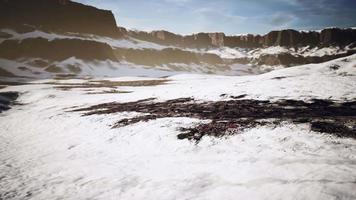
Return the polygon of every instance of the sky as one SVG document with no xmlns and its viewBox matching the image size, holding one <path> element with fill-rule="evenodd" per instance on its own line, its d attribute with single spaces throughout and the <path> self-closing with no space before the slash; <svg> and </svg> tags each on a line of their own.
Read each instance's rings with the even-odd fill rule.
<svg viewBox="0 0 356 200">
<path fill-rule="evenodd" d="M 94 6 L 103 9 L 110 10 L 114 13 L 118 26 L 122 26 L 129 29 L 134 29 L 146 31 L 159 30 L 165 30 L 180 34 L 188 34 L 200 32 L 223 32 L 230 35 L 250 33 L 255 34 L 264 34 L 272 30 L 277 30 L 290 28 L 300 30 L 318 30 L 327 27 L 356 27 L 356 0 L 73 0 L 78 2 Z"/>
</svg>

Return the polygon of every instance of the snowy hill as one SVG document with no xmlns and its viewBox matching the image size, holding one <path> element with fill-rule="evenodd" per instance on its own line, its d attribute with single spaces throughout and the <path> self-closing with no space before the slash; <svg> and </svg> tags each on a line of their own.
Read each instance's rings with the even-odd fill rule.
<svg viewBox="0 0 356 200">
<path fill-rule="evenodd" d="M 184 36 L 162 30 L 149 32 L 128 30 L 117 26 L 113 12 L 66 0 L 0 0 L 0 200 L 45 199 L 116 199 L 133 200 L 152 199 L 156 200 L 261 199 L 356 199 L 356 29 L 327 28 L 319 31 L 278 30 L 262 35 L 249 34 L 228 36 L 223 33 L 198 33 Z"/>
<path fill-rule="evenodd" d="M 326 47 L 322 48 L 312 47 L 295 48 L 275 47 L 251 49 L 224 47 L 218 48 L 196 49 L 166 46 L 139 40 L 130 37 L 116 38 L 87 34 L 71 33 L 61 34 L 41 31 L 37 30 L 29 32 L 21 33 L 8 29 L 1 29 L 0 48 L 4 50 L 0 53 L 0 76 L 11 76 L 35 78 L 66 77 L 113 77 L 129 75 L 144 76 L 163 76 L 181 73 L 203 73 L 227 75 L 239 75 L 261 73 L 277 67 L 281 68 L 291 64 L 293 65 L 311 62 L 319 62 L 352 54 L 354 48 L 350 46 L 342 47 Z M 81 48 L 75 48 L 79 45 L 86 45 L 91 51 L 85 51 Z M 58 56 L 57 52 L 61 52 L 62 56 Z M 32 46 L 35 50 L 28 51 Z"/>
<path fill-rule="evenodd" d="M 354 189 L 356 143 L 354 139 L 319 133 L 307 122 L 282 121 L 277 126 L 272 124 L 259 125 L 225 137 L 203 136 L 199 142 L 176 139 L 182 128 L 188 128 L 207 123 L 212 120 L 192 117 L 164 117 L 136 123 L 118 128 L 111 128 L 117 121 L 151 114 L 143 112 L 117 112 L 110 110 L 111 114 L 97 114 L 82 116 L 85 112 L 74 112 L 72 110 L 112 102 L 122 103 L 131 102 L 155 97 L 154 103 L 188 97 L 202 103 L 229 101 L 240 96 L 236 101 L 252 99 L 259 101 L 266 100 L 275 102 L 283 99 L 300 100 L 307 102 L 317 99 L 331 100 L 339 103 L 355 101 L 356 95 L 354 91 L 356 84 L 356 55 L 325 63 L 299 66 L 275 71 L 261 75 L 233 77 L 210 75 L 179 75 L 158 79 L 128 77 L 104 79 L 42 80 L 19 86 L 8 86 L 0 91 L 17 91 L 21 95 L 11 110 L 0 114 L 1 137 L 0 194 L 3 199 L 49 199 L 53 198 L 68 199 L 232 199 L 240 198 L 259 199 L 293 199 L 297 196 L 303 199 L 332 199 L 336 197 L 352 200 L 356 195 Z M 354 123 L 355 118 L 350 116 L 346 118 Z"/>
</svg>

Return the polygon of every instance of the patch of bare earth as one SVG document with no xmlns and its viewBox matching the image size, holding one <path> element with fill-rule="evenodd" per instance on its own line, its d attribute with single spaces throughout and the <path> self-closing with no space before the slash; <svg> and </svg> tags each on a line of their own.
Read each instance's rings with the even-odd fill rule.
<svg viewBox="0 0 356 200">
<path fill-rule="evenodd" d="M 240 100 L 235 99 L 227 101 L 207 102 L 197 102 L 191 98 L 183 98 L 170 100 L 163 102 L 156 102 L 152 98 L 138 101 L 125 103 L 111 102 L 74 110 L 77 112 L 84 112 L 84 116 L 116 113 L 123 112 L 137 112 L 145 114 L 137 117 L 123 119 L 114 124 L 113 128 L 125 126 L 139 122 L 169 117 L 187 117 L 208 120 L 211 122 L 188 128 L 180 128 L 181 132 L 177 137 L 180 139 L 186 139 L 198 141 L 205 135 L 220 137 L 241 133 L 244 129 L 267 125 L 273 126 L 277 126 L 282 122 L 287 121 L 293 123 L 310 123 L 312 131 L 334 134 L 341 137 L 347 137 L 356 138 L 356 101 L 341 103 L 325 100 L 315 99 L 311 102 L 307 102 L 296 100 L 280 100 L 276 102 L 246 99 Z"/>
<path fill-rule="evenodd" d="M 96 92 L 87 92 L 86 94 L 92 95 L 93 94 L 121 94 L 130 93 L 133 91 L 126 91 L 111 89 L 113 90 L 107 90 Z"/>
<path fill-rule="evenodd" d="M 170 80 L 163 79 L 161 80 L 147 80 L 127 81 L 110 81 L 106 80 L 94 81 L 89 81 L 85 83 L 63 83 L 49 82 L 45 84 L 55 85 L 55 88 L 63 90 L 78 89 L 102 88 L 114 88 L 126 86 L 136 87 L 153 86 L 165 84 Z"/>
</svg>

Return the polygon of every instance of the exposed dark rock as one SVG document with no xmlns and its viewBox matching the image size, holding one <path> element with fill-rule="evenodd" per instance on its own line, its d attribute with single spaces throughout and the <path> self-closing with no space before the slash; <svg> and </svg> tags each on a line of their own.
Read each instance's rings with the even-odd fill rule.
<svg viewBox="0 0 356 200">
<path fill-rule="evenodd" d="M 277 31 L 272 31 L 263 36 L 250 34 L 238 36 L 227 36 L 223 33 L 200 33 L 191 35 L 183 36 L 164 31 L 154 31 L 150 33 L 140 31 L 130 32 L 128 34 L 133 37 L 143 40 L 154 42 L 161 44 L 184 47 L 199 48 L 203 48 L 227 46 L 229 47 L 252 48 L 275 46 L 297 47 L 304 46 L 344 46 L 356 43 L 356 29 L 342 29 L 334 28 L 332 29 L 324 29 L 321 33 L 313 31 L 307 32 L 294 30 L 290 29 Z"/>
<path fill-rule="evenodd" d="M 26 28 L 35 27 L 38 29 L 57 32 L 73 32 L 94 34 L 115 37 L 121 37 L 120 29 L 117 28 L 114 16 L 111 11 L 103 10 L 90 6 L 85 5 L 67 0 L 0 0 L 0 28 L 11 28 L 17 30 L 22 31 Z M 28 26 L 23 26 L 25 24 Z"/>
<path fill-rule="evenodd" d="M 225 36 L 224 33 L 201 33 L 190 35 L 184 36 L 161 30 L 161 31 L 144 32 L 142 31 L 128 31 L 128 35 L 135 38 L 142 40 L 148 41 L 164 45 L 171 45 L 179 47 L 201 48 L 216 47 L 224 46 L 224 40 Z"/>
<path fill-rule="evenodd" d="M 276 45 L 279 33 L 279 31 L 272 31 L 270 32 L 264 36 L 264 46 L 274 46 Z"/>
<path fill-rule="evenodd" d="M 356 30 L 354 29 L 345 29 L 331 28 L 329 29 L 325 29 L 321 31 L 320 36 L 320 43 L 322 46 L 326 46 L 337 45 L 344 46 L 356 42 Z"/>
<path fill-rule="evenodd" d="M 340 137 L 349 137 L 356 138 L 356 130 L 355 123 L 353 127 L 349 127 L 343 124 L 337 123 L 334 122 L 336 121 L 313 121 L 315 122 L 311 122 L 311 130 L 318 132 L 328 133 L 335 134 Z"/>
<path fill-rule="evenodd" d="M 136 117 L 123 119 L 117 122 L 113 127 L 120 127 L 139 122 L 168 117 L 187 117 L 212 120 L 212 122 L 195 127 L 183 129 L 183 133 L 176 136 L 180 139 L 191 139 L 199 141 L 205 135 L 215 136 L 219 137 L 238 133 L 245 129 L 261 125 L 277 125 L 283 121 L 289 121 L 293 123 L 311 123 L 311 128 L 315 131 L 335 134 L 338 136 L 356 138 L 356 132 L 355 128 L 348 128 L 345 126 L 349 123 L 354 125 L 356 121 L 356 102 L 337 103 L 326 100 L 320 100 L 316 99 L 311 102 L 307 102 L 295 100 L 281 100 L 276 102 L 253 100 L 235 100 L 197 103 L 191 98 L 182 98 L 159 102 L 153 102 L 153 99 L 146 99 L 134 102 L 122 103 L 113 102 L 101 104 L 85 108 L 74 110 L 84 112 L 84 115 L 108 114 L 120 112 L 138 112 L 146 114 Z"/>
<path fill-rule="evenodd" d="M 39 38 L 33 38 L 31 39 L 25 39 L 21 41 L 15 40 L 6 40 L 0 44 L 0 57 L 8 59 L 14 59 L 26 57 L 33 58 L 42 58 L 54 61 L 60 60 L 64 60 L 71 57 L 74 57 L 85 60 L 106 60 L 108 59 L 116 61 L 116 58 L 113 53 L 112 49 L 109 45 L 102 43 L 93 41 L 76 39 L 56 39 L 52 41 L 48 41 L 47 39 Z"/>
<path fill-rule="evenodd" d="M 300 40 L 300 44 L 298 45 L 303 46 L 315 46 L 320 45 L 319 39 L 319 35 L 321 35 L 317 32 L 313 32 L 313 31 L 311 32 L 301 32 Z"/>
<path fill-rule="evenodd" d="M 262 36 L 258 35 L 257 35 L 247 34 L 249 35 L 233 36 L 226 36 L 224 39 L 224 44 L 229 47 L 251 48 L 255 48 L 263 46 L 262 45 L 263 40 Z"/>
<path fill-rule="evenodd" d="M 325 29 L 321 31 L 321 33 L 313 31 L 308 32 L 298 31 L 290 29 L 278 31 L 272 31 L 267 34 L 263 36 L 255 35 L 247 35 L 243 40 L 242 37 L 244 36 L 226 36 L 225 41 L 226 46 L 235 47 L 244 47 L 251 48 L 263 46 L 284 46 L 288 47 L 313 46 L 344 46 L 356 43 L 356 29 L 344 29 L 334 28 L 332 29 Z"/>
<path fill-rule="evenodd" d="M 296 46 L 300 44 L 301 42 L 301 33 L 297 31 L 293 30 L 283 30 L 278 32 L 277 43 L 277 45 L 282 46 Z"/>
<path fill-rule="evenodd" d="M 18 97 L 19 96 L 18 92 L 0 92 L 0 114 L 2 111 L 9 110 L 10 108 L 10 106 L 14 100 L 15 101 Z"/>
</svg>

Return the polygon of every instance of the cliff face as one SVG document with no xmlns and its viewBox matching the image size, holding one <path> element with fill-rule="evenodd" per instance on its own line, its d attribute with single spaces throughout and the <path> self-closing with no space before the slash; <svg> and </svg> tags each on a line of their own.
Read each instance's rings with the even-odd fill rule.
<svg viewBox="0 0 356 200">
<path fill-rule="evenodd" d="M 320 32 L 299 32 L 291 29 L 279 31 L 273 31 L 264 36 L 264 40 L 263 44 L 266 46 L 277 46 L 275 45 L 292 47 L 301 46 L 305 46 L 309 45 L 316 46 L 344 46 L 356 42 L 356 30 L 352 29 L 345 29 L 332 28 L 328 29 L 325 29 Z"/>
<path fill-rule="evenodd" d="M 182 47 L 199 48 L 203 48 L 213 46 L 219 47 L 220 46 L 224 46 L 224 42 L 225 34 L 223 33 L 200 33 L 184 36 L 172 33 L 164 30 L 148 32 L 140 31 L 128 31 L 124 30 L 121 32 L 126 32 L 126 34 L 130 36 L 138 39 L 152 42 L 164 45 L 170 45 Z"/>
<path fill-rule="evenodd" d="M 356 30 L 354 29 L 344 29 L 344 30 L 336 28 L 333 28 L 329 29 L 325 29 L 321 31 L 320 36 L 320 43 L 325 46 L 330 45 L 336 44 L 337 45 L 345 45 L 356 42 Z"/>
<path fill-rule="evenodd" d="M 127 31 L 126 29 L 117 27 L 115 19 L 111 11 L 103 10 L 67 0 L 0 0 L 0 28 L 8 28 L 13 29 L 19 32 L 37 29 L 53 32 L 70 32 L 90 34 L 113 37 L 120 37 L 124 35 L 128 35 L 135 38 L 160 44 L 169 45 L 192 48 L 202 48 L 228 46 L 229 47 L 256 48 L 266 46 L 285 46 L 289 47 L 308 46 L 344 46 L 352 43 L 356 43 L 356 29 L 342 29 L 332 28 L 323 30 L 320 32 L 301 32 L 290 29 L 278 31 L 272 31 L 265 35 L 255 35 L 227 36 L 223 33 L 201 33 L 184 36 L 165 31 L 159 31 L 147 32 Z"/>
<path fill-rule="evenodd" d="M 0 0 L 0 28 L 9 28 L 17 30 L 23 29 L 23 25 L 47 31 L 60 32 L 71 32 L 91 34 L 114 37 L 119 37 L 121 34 L 120 30 L 117 28 L 115 19 L 111 11 L 102 10 L 89 6 L 67 0 Z"/>
<path fill-rule="evenodd" d="M 232 47 L 250 48 L 254 48 L 259 47 L 262 45 L 262 36 L 258 35 L 257 35 L 247 34 L 249 35 L 233 36 L 225 36 L 224 41 L 225 39 L 225 46 Z"/>
<path fill-rule="evenodd" d="M 238 36 L 227 36 L 223 33 L 200 33 L 191 35 L 183 36 L 164 31 L 154 31 L 150 33 L 144 32 L 136 32 L 128 31 L 128 34 L 133 37 L 140 39 L 167 45 L 171 45 L 183 47 L 197 48 L 218 47 L 224 46 L 246 48 L 253 48 L 275 46 L 297 47 L 306 46 L 318 46 L 322 47 L 329 46 L 345 46 L 356 42 L 356 29 L 344 29 L 332 28 L 330 29 L 325 29 L 320 32 L 301 32 L 290 29 L 278 31 L 272 31 L 265 35 L 254 35 L 250 34 Z"/>
<path fill-rule="evenodd" d="M 29 39 L 25 39 L 21 41 L 15 40 L 7 40 L 1 43 L 0 44 L 0 58 L 4 58 L 14 60 L 21 58 L 41 58 L 54 61 L 59 61 L 67 59 L 71 57 L 75 57 L 79 59 L 86 60 L 111 60 L 116 61 L 116 57 L 113 53 L 112 49 L 109 45 L 102 43 L 88 40 L 74 39 L 56 39 L 52 41 L 48 41 L 47 39 L 39 38 L 31 38 Z"/>
</svg>

